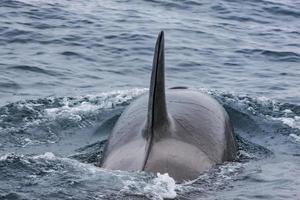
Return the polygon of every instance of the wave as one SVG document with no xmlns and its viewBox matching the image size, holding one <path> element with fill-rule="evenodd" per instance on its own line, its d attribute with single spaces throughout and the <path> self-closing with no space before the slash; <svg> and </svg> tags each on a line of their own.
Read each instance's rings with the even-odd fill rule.
<svg viewBox="0 0 300 200">
<path fill-rule="evenodd" d="M 34 191 L 31 197 L 46 197 L 55 196 L 61 198 L 71 195 L 77 198 L 85 199 L 92 195 L 94 197 L 100 195 L 95 188 L 100 189 L 102 198 L 116 199 L 125 196 L 145 196 L 155 200 L 161 200 L 164 198 L 175 198 L 177 187 L 174 180 L 166 174 L 157 174 L 157 176 L 145 173 L 135 173 L 106 170 L 89 164 L 85 164 L 73 159 L 57 156 L 51 152 L 47 152 L 43 154 L 31 156 L 19 154 L 19 155 L 11 153 L 0 156 L 1 189 L 5 191 L 17 191 L 21 197 L 26 198 L 26 192 L 15 188 L 25 186 L 32 189 L 29 190 Z M 93 192 L 89 193 L 75 191 L 80 188 L 83 189 L 93 190 Z M 49 186 L 53 189 L 46 191 L 41 188 L 48 188 Z M 116 197 L 114 191 L 120 191 Z M 10 192 L 4 196 L 13 196 Z M 99 185 L 105 186 L 105 188 L 99 188 Z M 2 184 L 8 181 L 11 184 Z M 8 176 L 3 175 L 8 174 Z"/>
<path fill-rule="evenodd" d="M 8 67 L 8 69 L 24 71 L 25 73 L 28 72 L 33 72 L 37 73 L 44 74 L 51 76 L 62 76 L 63 74 L 56 72 L 52 70 L 46 69 L 44 69 L 40 67 L 35 66 L 21 65 L 18 65 L 14 66 Z"/>
<path fill-rule="evenodd" d="M 145 92 L 145 89 L 130 89 L 132 90 L 116 91 L 95 95 L 89 95 L 77 97 L 62 97 L 58 98 L 50 97 L 42 99 L 32 100 L 27 100 L 11 103 L 4 106 L 0 107 L 0 131 L 2 147 L 6 145 L 11 146 L 26 146 L 29 144 L 37 145 L 35 144 L 55 143 L 59 141 L 64 133 L 72 133 L 77 128 L 81 129 L 92 125 L 96 122 L 100 124 L 104 121 L 118 114 L 134 99 Z"/>
<path fill-rule="evenodd" d="M 27 100 L 11 103 L 4 106 L 0 107 L 0 133 L 2 137 L 0 141 L 2 148 L 6 145 L 11 146 L 24 146 L 41 145 L 47 143 L 56 143 L 62 140 L 63 135 L 68 134 L 74 134 L 74 139 L 77 132 L 79 138 L 82 133 L 79 131 L 88 128 L 95 127 L 90 132 L 101 132 L 100 129 L 110 131 L 102 127 L 108 127 L 105 123 L 111 120 L 116 121 L 114 117 L 119 115 L 130 102 L 147 91 L 147 89 L 130 89 L 132 90 L 115 91 L 107 93 L 102 93 L 98 95 L 90 95 L 75 97 L 50 97 L 42 99 L 32 100 Z M 255 130 L 258 125 L 268 127 L 267 123 L 278 124 L 278 133 L 287 134 L 284 128 L 289 127 L 289 134 L 300 135 L 300 128 L 299 124 L 300 114 L 300 106 L 293 104 L 283 103 L 263 97 L 253 98 L 246 95 L 237 95 L 210 90 L 200 89 L 200 91 L 208 93 L 214 96 L 227 110 L 231 117 L 235 127 L 242 135 L 248 137 L 244 133 L 252 129 Z M 261 124 L 262 119 L 267 122 Z M 273 132 L 272 128 L 266 132 Z M 109 125 L 110 129 L 113 126 Z"/>
<path fill-rule="evenodd" d="M 236 53 L 241 53 L 245 55 L 245 56 L 249 56 L 262 55 L 268 58 L 276 61 L 295 62 L 299 62 L 300 60 L 300 54 L 294 52 L 286 51 L 279 51 L 260 49 L 243 49 L 241 50 L 237 50 Z"/>
</svg>

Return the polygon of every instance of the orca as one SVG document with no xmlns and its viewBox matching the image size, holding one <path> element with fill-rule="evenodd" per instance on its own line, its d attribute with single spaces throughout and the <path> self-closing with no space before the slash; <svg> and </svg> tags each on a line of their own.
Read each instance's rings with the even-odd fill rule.
<svg viewBox="0 0 300 200">
<path fill-rule="evenodd" d="M 165 83 L 164 34 L 162 30 L 158 36 L 155 48 L 150 85 L 149 94 L 148 93 L 140 97 L 129 105 L 121 115 L 111 132 L 106 145 L 102 162 L 102 167 L 107 169 L 129 171 L 144 171 L 156 173 L 167 173 L 178 182 L 186 181 L 196 179 L 199 175 L 217 164 L 234 160 L 237 152 L 237 146 L 235 137 L 228 114 L 222 106 L 213 98 L 209 95 L 183 87 L 176 87 L 165 90 Z"/>
</svg>

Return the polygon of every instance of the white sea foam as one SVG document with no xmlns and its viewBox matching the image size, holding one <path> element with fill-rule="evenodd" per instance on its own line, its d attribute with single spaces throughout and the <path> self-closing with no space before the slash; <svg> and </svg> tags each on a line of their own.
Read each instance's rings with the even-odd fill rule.
<svg viewBox="0 0 300 200">
<path fill-rule="evenodd" d="M 295 116 L 293 117 L 284 117 L 272 118 L 273 120 L 277 120 L 282 121 L 282 123 L 287 125 L 292 128 L 295 128 L 300 129 L 300 118 L 299 116 Z"/>
<path fill-rule="evenodd" d="M 272 111 L 278 111 L 279 109 L 279 105 L 280 105 L 277 101 L 264 96 L 259 96 L 255 98 L 252 98 L 246 94 L 237 94 L 233 92 L 226 91 L 210 90 L 212 89 L 199 88 L 198 90 L 203 91 L 201 92 L 207 93 L 214 96 L 218 99 L 221 99 L 222 103 L 234 108 L 239 108 L 237 109 L 243 112 L 243 111 L 247 110 L 247 112 L 249 112 L 254 115 L 261 114 L 259 110 L 257 110 L 257 106 L 267 107 L 268 109 L 272 109 Z"/>
<path fill-rule="evenodd" d="M 177 196 L 175 189 L 176 189 L 176 184 L 174 179 L 170 177 L 166 172 L 166 174 L 162 174 L 158 173 L 156 178 L 154 178 L 153 183 L 152 185 L 148 184 L 144 189 L 145 192 L 148 193 L 152 193 L 155 200 L 156 199 L 163 200 L 164 198 L 173 199 Z"/>
<path fill-rule="evenodd" d="M 84 99 L 85 101 L 74 105 L 74 100 L 70 100 L 67 98 L 63 98 L 63 106 L 61 107 L 45 109 L 45 115 L 51 118 L 63 117 L 67 117 L 75 121 L 80 121 L 81 119 L 80 114 L 94 112 L 100 109 L 108 109 L 112 108 L 116 105 L 121 105 L 119 104 L 125 103 L 142 94 L 147 90 L 145 89 L 141 89 L 135 88 L 133 89 L 108 92 L 97 95 L 90 95 L 79 97 L 78 96 L 77 101 Z M 98 103 L 99 99 L 101 103 Z M 95 104 L 95 100 L 97 103 Z"/>
<path fill-rule="evenodd" d="M 83 102 L 78 105 L 71 107 L 73 106 L 70 106 L 69 102 L 66 97 L 63 101 L 64 102 L 64 106 L 62 107 L 45 109 L 46 116 L 53 118 L 55 118 L 59 116 L 68 116 L 75 121 L 80 121 L 81 119 L 80 115 L 76 115 L 76 114 L 86 112 L 90 112 L 96 110 L 101 106 L 97 105 L 94 105 L 90 103 L 86 102 Z"/>
<path fill-rule="evenodd" d="M 86 172 L 90 174 L 94 174 L 98 172 L 102 172 L 106 171 L 105 169 L 97 167 L 91 164 L 88 164 L 80 162 L 76 160 L 70 158 L 62 157 L 57 156 L 51 152 L 45 152 L 44 154 L 38 155 L 31 157 L 34 159 L 42 159 L 52 161 L 58 160 L 56 161 L 62 161 L 62 162 L 70 165 L 74 167 L 75 168 L 79 169 Z"/>
<path fill-rule="evenodd" d="M 215 179 L 217 180 L 214 184 L 218 185 L 222 185 L 224 184 L 226 180 L 230 180 L 238 174 L 243 165 L 242 163 L 233 163 L 229 162 L 219 168 L 220 170 L 216 173 L 214 175 L 219 178 Z"/>
<path fill-rule="evenodd" d="M 11 154 L 12 153 L 8 153 L 0 156 L 0 161 L 3 161 L 7 159 Z"/>
<path fill-rule="evenodd" d="M 299 136 L 295 134 L 290 134 L 289 136 L 294 140 L 297 142 L 300 142 L 300 136 Z"/>
<path fill-rule="evenodd" d="M 289 109 L 286 109 L 281 112 L 284 112 L 285 114 L 289 114 L 293 113 L 293 111 Z"/>
<path fill-rule="evenodd" d="M 21 159 L 25 162 L 29 162 L 23 159 L 24 157 L 24 155 L 23 154 L 19 155 L 17 155 L 13 152 L 10 153 L 8 153 L 0 156 L 0 161 L 4 161 L 8 159 L 19 158 L 23 158 Z"/>
<path fill-rule="evenodd" d="M 27 147 L 25 146 L 29 145 L 33 144 L 33 141 L 29 138 L 25 138 L 24 140 L 25 144 L 21 147 Z"/>
<path fill-rule="evenodd" d="M 176 191 L 177 185 L 175 184 L 175 180 L 172 178 L 167 174 L 162 174 L 158 173 L 156 177 L 151 180 L 142 181 L 131 176 L 131 177 L 128 181 L 128 176 L 127 174 L 127 179 L 123 177 L 123 183 L 124 185 L 121 191 L 122 192 L 137 195 L 144 195 L 153 200 L 162 200 L 165 198 L 172 199 L 176 197 L 177 195 Z"/>
<path fill-rule="evenodd" d="M 51 152 L 45 152 L 44 154 L 33 156 L 33 159 L 43 159 L 52 160 L 56 159 L 56 156 Z"/>
<path fill-rule="evenodd" d="M 58 160 L 70 165 L 85 172 L 90 175 L 102 173 L 104 172 L 106 175 L 104 176 L 111 176 L 115 179 L 119 181 L 123 184 L 121 191 L 122 192 L 133 194 L 144 195 L 154 200 L 162 200 L 165 198 L 172 199 L 176 197 L 177 195 L 175 190 L 177 186 L 174 179 L 167 174 L 157 174 L 157 177 L 149 180 L 148 178 L 143 180 L 143 176 L 140 177 L 138 174 L 134 174 L 129 172 L 117 171 L 112 171 L 103 169 L 90 164 L 85 164 L 73 159 L 67 158 L 63 158 L 55 156 L 52 152 L 46 152 L 46 153 L 39 155 L 34 156 L 31 158 L 39 160 L 39 159 L 53 161 Z M 55 172 L 50 170 L 49 173 Z"/>
<path fill-rule="evenodd" d="M 239 150 L 238 152 L 238 156 L 240 156 L 248 158 L 254 158 L 256 157 L 252 154 L 249 154 L 249 153 L 243 150 Z"/>
</svg>

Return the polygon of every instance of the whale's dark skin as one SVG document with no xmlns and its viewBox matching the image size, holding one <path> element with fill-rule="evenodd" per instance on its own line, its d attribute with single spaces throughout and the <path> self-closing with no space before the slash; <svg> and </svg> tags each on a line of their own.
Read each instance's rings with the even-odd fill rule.
<svg viewBox="0 0 300 200">
<path fill-rule="evenodd" d="M 225 161 L 231 161 L 235 158 L 237 149 L 234 135 L 228 115 L 223 107 L 214 99 L 208 95 L 181 87 L 165 90 L 164 77 L 164 34 L 162 31 L 158 37 L 155 50 L 149 94 L 142 96 L 128 106 L 118 120 L 110 135 L 105 151 L 102 167 L 115 170 L 138 171 L 143 171 L 167 173 L 178 182 L 195 179 L 202 173 L 214 165 L 219 164 Z"/>
</svg>

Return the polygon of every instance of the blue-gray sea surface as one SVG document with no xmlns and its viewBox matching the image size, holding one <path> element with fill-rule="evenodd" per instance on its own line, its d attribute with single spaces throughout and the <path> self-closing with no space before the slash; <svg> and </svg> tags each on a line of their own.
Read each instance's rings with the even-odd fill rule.
<svg viewBox="0 0 300 200">
<path fill-rule="evenodd" d="M 300 11 L 300 2 L 291 0 L 128 0 L 121 1 L 95 0 L 0 0 L 0 199 L 146 199 L 241 199 L 300 199 Z M 133 172 L 110 171 L 96 166 L 101 158 L 107 137 L 115 122 L 124 109 L 135 99 L 148 92 L 155 39 L 160 30 L 165 30 L 166 64 L 166 87 L 185 86 L 213 95 L 227 110 L 231 118 L 239 144 L 239 155 L 236 161 L 217 166 L 203 174 L 195 181 L 177 184 L 167 175 Z"/>
</svg>

